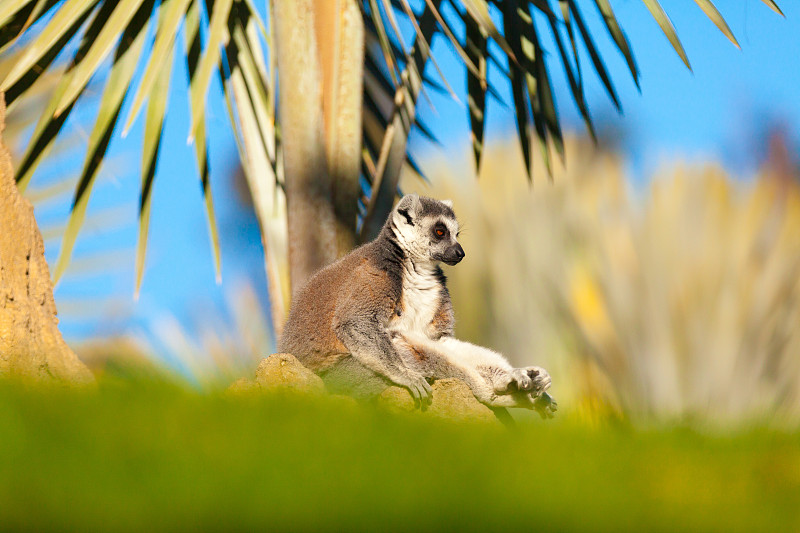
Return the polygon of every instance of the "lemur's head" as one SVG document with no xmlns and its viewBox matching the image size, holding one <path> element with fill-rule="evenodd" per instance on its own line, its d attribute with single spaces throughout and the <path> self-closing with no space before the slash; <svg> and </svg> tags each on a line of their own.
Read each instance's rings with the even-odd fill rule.
<svg viewBox="0 0 800 533">
<path fill-rule="evenodd" d="M 449 265 L 456 265 L 466 255 L 458 241 L 459 225 L 452 207 L 452 202 L 448 200 L 442 201 L 413 194 L 408 194 L 402 198 L 389 217 L 398 242 L 408 257 L 414 261 L 444 262 Z"/>
</svg>

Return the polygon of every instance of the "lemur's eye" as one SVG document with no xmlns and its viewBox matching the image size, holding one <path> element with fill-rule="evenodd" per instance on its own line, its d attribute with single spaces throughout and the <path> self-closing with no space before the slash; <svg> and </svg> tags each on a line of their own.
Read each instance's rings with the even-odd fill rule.
<svg viewBox="0 0 800 533">
<path fill-rule="evenodd" d="M 440 237 L 443 237 L 445 233 L 444 229 L 438 228 L 435 230 L 435 234 Z"/>
</svg>

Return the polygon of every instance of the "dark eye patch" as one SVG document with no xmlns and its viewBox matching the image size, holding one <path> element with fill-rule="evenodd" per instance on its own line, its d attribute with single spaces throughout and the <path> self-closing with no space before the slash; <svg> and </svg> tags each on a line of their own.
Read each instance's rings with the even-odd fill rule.
<svg viewBox="0 0 800 533">
<path fill-rule="evenodd" d="M 433 229 L 433 234 L 435 238 L 440 239 L 445 238 L 448 234 L 448 230 L 445 225 L 441 223 L 437 223 Z"/>
</svg>

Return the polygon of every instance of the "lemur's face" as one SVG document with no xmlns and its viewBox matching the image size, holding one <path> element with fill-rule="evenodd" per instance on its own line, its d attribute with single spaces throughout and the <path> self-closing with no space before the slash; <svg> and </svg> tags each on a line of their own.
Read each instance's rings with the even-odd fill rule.
<svg viewBox="0 0 800 533">
<path fill-rule="evenodd" d="M 438 262 L 444 262 L 449 265 L 454 265 L 461 261 L 465 255 L 464 250 L 458 242 L 459 225 L 449 201 L 442 201 L 414 195 L 407 195 L 401 200 L 395 211 L 395 223 L 398 239 L 411 259 Z"/>
</svg>

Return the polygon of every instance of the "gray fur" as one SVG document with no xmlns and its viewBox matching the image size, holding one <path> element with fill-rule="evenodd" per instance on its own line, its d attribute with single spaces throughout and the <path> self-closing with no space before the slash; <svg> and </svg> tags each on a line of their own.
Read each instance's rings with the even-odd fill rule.
<svg viewBox="0 0 800 533">
<path fill-rule="evenodd" d="M 457 264 L 465 255 L 457 239 L 459 228 L 451 203 L 413 195 L 404 196 L 392 212 L 378 237 L 315 274 L 296 295 L 279 346 L 279 351 L 291 353 L 324 378 L 331 391 L 348 393 L 361 398 L 375 396 L 392 383 L 406 387 L 420 401 L 428 400 L 431 391 L 428 380 L 455 377 L 466 381 L 478 399 L 490 406 L 542 408 L 550 415 L 556 404 L 544 393 L 552 381 L 546 371 L 537 367 L 514 369 L 503 356 L 490 350 L 455 339 L 453 309 L 440 263 Z M 549 401 L 538 401 L 546 396 Z"/>
</svg>

